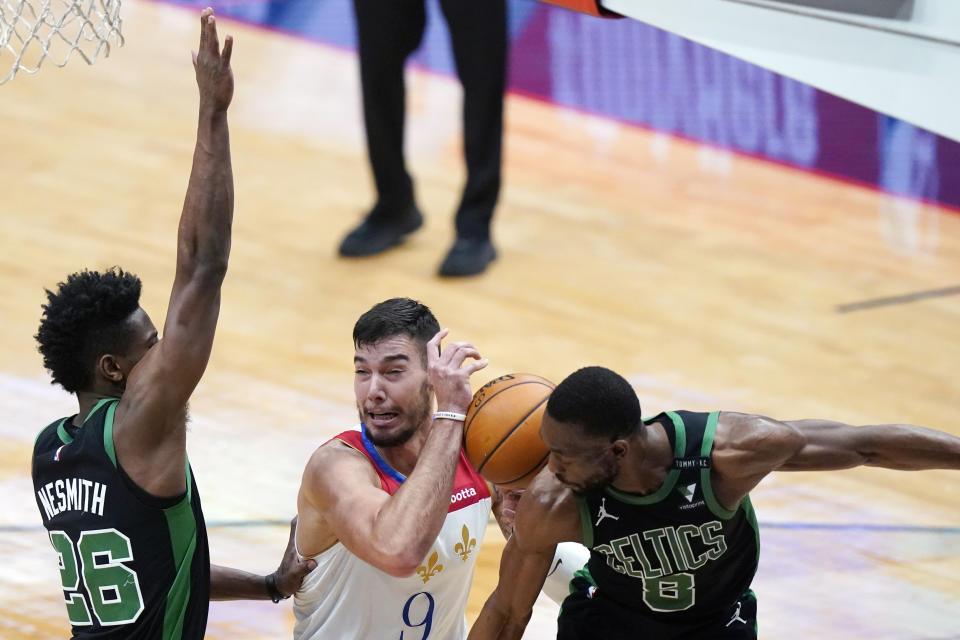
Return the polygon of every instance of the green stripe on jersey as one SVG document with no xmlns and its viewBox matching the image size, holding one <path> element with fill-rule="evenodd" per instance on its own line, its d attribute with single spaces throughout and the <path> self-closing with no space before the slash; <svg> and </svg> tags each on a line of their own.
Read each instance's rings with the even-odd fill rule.
<svg viewBox="0 0 960 640">
<path fill-rule="evenodd" d="M 94 406 L 84 419 L 83 422 L 84 423 L 89 420 L 92 415 L 107 402 L 118 401 L 118 398 L 107 397 L 105 398 L 101 398 Z"/>
<path fill-rule="evenodd" d="M 164 618 L 163 640 L 178 640 L 182 637 L 184 620 L 191 593 L 191 584 L 192 562 L 197 542 L 197 525 L 190 501 L 191 474 L 188 468 L 187 473 L 187 494 L 181 502 L 174 506 L 164 510 L 171 542 L 172 551 L 177 572 L 167 596 Z"/>
<path fill-rule="evenodd" d="M 60 422 L 57 427 L 57 433 L 61 441 L 65 444 L 70 444 L 73 439 L 71 435 L 66 431 L 65 425 L 68 418 L 63 418 Z"/>
<path fill-rule="evenodd" d="M 618 490 L 612 486 L 608 486 L 605 490 L 611 496 L 624 503 L 641 505 L 657 503 L 668 496 L 673 489 L 680 475 L 680 469 L 671 469 L 664 482 L 657 491 L 649 495 L 639 495 Z M 666 412 L 673 422 L 675 433 L 675 439 L 674 454 L 675 458 L 681 458 L 685 456 L 686 448 L 686 431 L 681 416 L 674 412 Z"/>
<path fill-rule="evenodd" d="M 712 487 L 711 468 L 701 469 L 701 484 L 707 505 L 712 512 L 721 519 L 728 520 L 736 513 L 736 509 L 730 510 L 720 504 L 715 495 Z M 705 428 L 700 455 L 704 457 L 711 457 L 712 450 L 720 412 L 716 411 L 709 414 Z"/>
<path fill-rule="evenodd" d="M 592 519 L 586 500 L 578 497 L 577 500 L 579 508 L 581 523 L 583 542 L 582 540 L 583 545 L 589 549 L 593 547 L 593 530 Z"/>
<path fill-rule="evenodd" d="M 754 508 L 748 494 L 741 502 L 741 506 L 744 510 L 748 522 L 753 529 L 755 534 L 757 554 L 756 559 L 756 567 L 759 563 L 760 543 L 760 536 L 759 527 Z"/>
<path fill-rule="evenodd" d="M 116 469 L 117 463 L 113 436 L 114 416 L 118 401 L 115 401 L 107 410 L 104 427 L 104 446 L 107 454 Z"/>
</svg>

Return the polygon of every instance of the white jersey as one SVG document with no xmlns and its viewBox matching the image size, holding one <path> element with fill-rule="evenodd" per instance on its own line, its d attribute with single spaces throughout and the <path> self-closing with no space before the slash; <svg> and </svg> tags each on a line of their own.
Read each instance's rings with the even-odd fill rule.
<svg viewBox="0 0 960 640">
<path fill-rule="evenodd" d="M 473 576 L 475 561 L 485 533 L 491 509 L 491 497 L 486 484 L 461 452 L 448 513 L 437 540 L 414 575 L 406 578 L 393 577 L 360 559 L 339 542 L 314 557 L 317 567 L 306 576 L 294 599 L 294 640 L 464 640 L 467 636 L 465 610 Z M 384 461 L 359 431 L 347 431 L 336 438 L 357 449 L 371 461 L 380 479 L 382 489 L 392 495 L 405 479 Z"/>
</svg>

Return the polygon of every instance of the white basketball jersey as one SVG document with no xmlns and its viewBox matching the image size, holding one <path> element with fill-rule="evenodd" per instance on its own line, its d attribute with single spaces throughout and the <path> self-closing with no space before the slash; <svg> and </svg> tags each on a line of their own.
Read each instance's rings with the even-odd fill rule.
<svg viewBox="0 0 960 640">
<path fill-rule="evenodd" d="M 437 539 L 415 574 L 406 578 L 393 577 L 358 558 L 339 542 L 313 558 L 318 565 L 304 580 L 294 599 L 294 640 L 463 640 L 468 636 L 464 614 L 473 576 L 475 561 L 485 533 L 491 509 L 491 498 L 486 484 L 461 452 L 448 514 Z M 405 479 L 385 462 L 359 431 L 347 431 L 336 437 L 366 455 L 377 471 L 383 490 L 392 495 Z"/>
</svg>

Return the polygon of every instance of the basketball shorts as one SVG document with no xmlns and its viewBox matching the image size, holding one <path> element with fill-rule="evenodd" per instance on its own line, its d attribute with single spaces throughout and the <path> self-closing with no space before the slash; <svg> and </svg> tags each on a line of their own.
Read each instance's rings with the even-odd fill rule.
<svg viewBox="0 0 960 640">
<path fill-rule="evenodd" d="M 701 640 L 757 640 L 757 601 L 752 591 L 748 590 L 726 611 L 713 618 L 694 622 L 684 621 L 682 612 L 677 614 L 676 622 L 658 620 L 642 615 L 620 603 L 604 597 L 601 592 L 589 589 L 592 585 L 585 579 L 578 576 L 571 583 L 572 593 L 564 600 L 558 620 L 558 640 Z"/>
</svg>

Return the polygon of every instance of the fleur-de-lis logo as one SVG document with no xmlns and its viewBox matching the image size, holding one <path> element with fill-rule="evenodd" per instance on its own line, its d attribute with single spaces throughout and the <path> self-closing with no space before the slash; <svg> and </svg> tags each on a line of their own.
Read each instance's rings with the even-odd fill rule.
<svg viewBox="0 0 960 640">
<path fill-rule="evenodd" d="M 421 565 L 417 570 L 417 572 L 421 577 L 424 583 L 428 583 L 429 579 L 443 570 L 443 565 L 437 563 L 439 556 L 437 551 L 434 551 L 429 558 L 426 566 Z"/>
<path fill-rule="evenodd" d="M 476 545 L 476 541 L 474 538 L 470 538 L 470 534 L 466 525 L 464 523 L 462 530 L 462 542 L 458 542 L 455 546 L 454 551 L 460 555 L 462 561 L 466 562 L 471 553 Z"/>
</svg>

